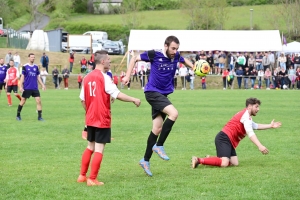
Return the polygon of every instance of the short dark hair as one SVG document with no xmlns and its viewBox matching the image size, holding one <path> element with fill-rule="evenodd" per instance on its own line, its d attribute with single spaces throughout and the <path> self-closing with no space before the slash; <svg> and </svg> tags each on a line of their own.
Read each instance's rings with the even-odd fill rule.
<svg viewBox="0 0 300 200">
<path fill-rule="evenodd" d="M 165 41 L 165 44 L 168 46 L 170 46 L 171 43 L 174 42 L 177 44 L 180 44 L 179 39 L 175 36 L 168 36 Z"/>
<path fill-rule="evenodd" d="M 105 50 L 99 50 L 94 53 L 95 64 L 99 64 L 105 57 L 106 59 L 106 57 L 108 54 L 109 53 Z"/>
<path fill-rule="evenodd" d="M 34 53 L 29 53 L 28 57 L 31 57 L 29 56 L 34 55 Z"/>
<path fill-rule="evenodd" d="M 253 97 L 246 99 L 246 107 L 248 107 L 248 105 L 255 105 L 256 104 L 261 105 L 261 103 L 259 99 L 255 98 L 251 98 Z"/>
</svg>

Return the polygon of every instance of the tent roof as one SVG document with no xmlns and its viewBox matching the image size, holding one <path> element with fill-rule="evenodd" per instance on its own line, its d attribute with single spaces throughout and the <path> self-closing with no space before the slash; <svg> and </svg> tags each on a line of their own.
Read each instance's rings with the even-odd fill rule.
<svg viewBox="0 0 300 200">
<path fill-rule="evenodd" d="M 300 43 L 295 41 L 294 42 L 288 43 L 286 44 L 288 45 L 282 45 L 282 51 L 285 52 L 300 52 Z"/>
<path fill-rule="evenodd" d="M 130 33 L 128 46 L 128 50 L 139 50 L 162 49 L 166 38 L 171 35 L 178 37 L 180 44 L 179 51 L 199 51 L 203 50 L 207 51 L 211 50 L 215 50 L 232 51 L 236 52 L 241 51 L 245 52 L 266 51 L 282 51 L 282 45 L 279 30 L 253 31 L 241 31 L 223 30 L 225 31 L 217 30 L 131 30 Z"/>
</svg>

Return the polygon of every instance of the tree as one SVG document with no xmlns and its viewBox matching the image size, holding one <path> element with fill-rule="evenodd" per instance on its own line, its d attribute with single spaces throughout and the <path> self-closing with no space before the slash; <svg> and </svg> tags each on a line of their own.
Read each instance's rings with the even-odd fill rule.
<svg viewBox="0 0 300 200">
<path fill-rule="evenodd" d="M 139 0 L 124 0 L 121 9 L 121 14 L 123 14 L 122 19 L 124 26 L 128 27 L 130 29 L 134 29 L 139 27 L 141 23 L 141 21 L 143 17 L 138 11 L 140 10 L 141 6 L 141 1 Z"/>
</svg>

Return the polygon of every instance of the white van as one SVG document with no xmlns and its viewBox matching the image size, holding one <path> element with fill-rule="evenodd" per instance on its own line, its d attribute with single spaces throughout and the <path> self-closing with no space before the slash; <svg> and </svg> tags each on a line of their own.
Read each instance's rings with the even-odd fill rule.
<svg viewBox="0 0 300 200">
<path fill-rule="evenodd" d="M 87 32 L 86 32 L 82 35 L 91 35 L 92 37 L 93 42 L 101 42 L 101 43 L 106 40 L 108 40 L 108 36 L 107 32 L 99 31 L 89 31 Z"/>
</svg>

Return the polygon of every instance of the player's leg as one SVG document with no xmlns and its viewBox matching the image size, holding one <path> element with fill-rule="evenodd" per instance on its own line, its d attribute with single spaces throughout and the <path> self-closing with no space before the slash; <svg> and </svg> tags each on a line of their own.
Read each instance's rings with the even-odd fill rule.
<svg viewBox="0 0 300 200">
<path fill-rule="evenodd" d="M 196 168 L 199 164 L 206 165 L 224 167 L 226 167 L 230 165 L 230 159 L 232 156 L 236 156 L 235 151 L 233 153 L 232 150 L 233 148 L 229 138 L 228 137 L 225 133 L 221 131 L 221 132 L 218 133 L 215 139 L 215 143 L 217 152 L 217 156 L 211 157 L 213 156 L 203 158 L 199 158 L 195 156 L 192 157 L 192 168 Z M 233 162 L 235 161 L 234 159 Z"/>
<path fill-rule="evenodd" d="M 152 174 L 150 170 L 150 165 L 149 161 L 153 153 L 152 147 L 156 144 L 158 136 L 160 133 L 162 128 L 163 120 L 162 116 L 160 115 L 158 115 L 153 119 L 152 124 L 152 129 L 149 135 L 147 140 L 147 144 L 144 156 L 144 158 L 140 160 L 139 165 L 143 168 L 145 172 L 148 176 L 152 176 Z M 152 113 L 156 111 L 152 110 Z"/>
<path fill-rule="evenodd" d="M 36 106 L 36 108 L 38 112 L 38 120 L 40 121 L 44 121 L 44 119 L 42 117 L 42 106 L 41 99 L 40 95 L 39 90 L 34 90 L 32 94 L 32 95 L 35 99 L 37 108 Z"/>
<path fill-rule="evenodd" d="M 7 86 L 7 93 L 6 91 L 7 98 L 8 106 L 12 106 L 12 101 L 11 96 L 12 86 Z"/>
<path fill-rule="evenodd" d="M 21 102 L 21 97 L 18 93 L 18 86 L 16 85 L 13 86 L 13 90 L 15 97 L 17 97 Z"/>
<path fill-rule="evenodd" d="M 238 157 L 236 156 L 231 156 L 230 159 L 230 164 L 234 166 L 238 166 L 239 162 L 238 161 Z"/>
<path fill-rule="evenodd" d="M 24 91 L 23 91 L 21 100 L 18 106 L 17 113 L 17 115 L 16 120 L 20 121 L 21 120 L 21 116 L 20 114 L 24 105 L 25 105 L 27 99 L 31 96 L 32 92 L 31 90 L 26 90 Z"/>
<path fill-rule="evenodd" d="M 87 138 L 87 126 L 85 125 L 83 130 L 82 133 L 82 139 L 86 140 Z"/>
<path fill-rule="evenodd" d="M 111 142 L 111 129 L 109 128 L 94 128 L 96 129 L 95 134 L 95 147 L 94 154 L 93 158 L 91 162 L 91 169 L 90 176 L 87 180 L 87 184 L 88 186 L 103 185 L 104 183 L 97 180 L 98 175 L 102 161 L 104 149 L 106 144 Z M 88 127 L 88 140 L 89 138 L 89 125 Z"/>
</svg>

